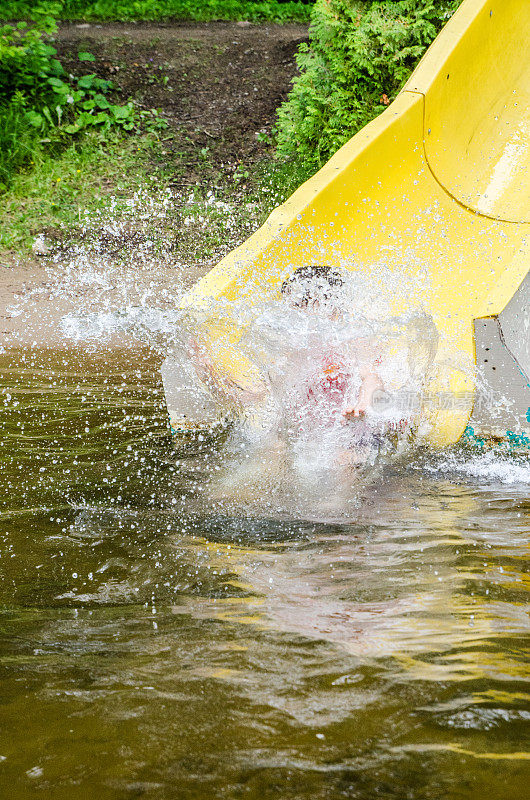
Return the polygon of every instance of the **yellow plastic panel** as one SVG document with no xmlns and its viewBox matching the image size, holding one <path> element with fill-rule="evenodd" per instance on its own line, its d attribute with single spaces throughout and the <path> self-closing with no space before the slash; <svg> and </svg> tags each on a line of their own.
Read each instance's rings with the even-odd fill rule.
<svg viewBox="0 0 530 800">
<path fill-rule="evenodd" d="M 454 20 L 444 45 L 443 32 L 433 47 L 437 47 L 433 64 L 426 57 L 418 69 L 423 76 L 412 91 L 403 91 L 385 113 L 361 130 L 311 179 L 292 195 L 247 242 L 227 256 L 184 297 L 183 306 L 207 309 L 214 299 L 253 303 L 266 295 L 277 295 L 284 276 L 298 265 L 318 263 L 371 273 L 374 263 L 383 261 L 398 285 L 406 275 L 414 282 L 416 274 L 426 268 L 431 279 L 423 300 L 441 334 L 436 382 L 429 388 L 459 392 L 470 388 L 462 372 L 454 367 L 474 360 L 473 319 L 499 313 L 514 294 L 529 269 L 527 241 L 530 226 L 473 212 L 449 192 L 431 171 L 424 148 L 424 123 L 430 95 L 446 72 L 446 64 L 464 44 L 461 34 L 483 15 L 485 3 L 466 0 Z M 237 333 L 232 328 L 223 345 L 219 327 L 212 334 L 212 351 L 223 353 L 222 368 L 243 385 L 251 370 L 237 351 Z M 463 432 L 471 410 L 470 406 L 451 411 L 439 411 L 432 424 L 431 442 L 444 445 L 457 440 Z M 466 44 L 461 53 L 461 68 L 472 73 L 475 55 Z M 395 312 L 402 311 L 408 299 L 397 291 Z M 466 114 L 467 91 L 461 90 L 461 114 Z M 490 154 L 490 141 L 482 139 L 483 160 Z M 490 8 L 499 9 L 505 0 L 490 1 Z M 513 52 L 513 58 L 522 60 L 527 52 Z M 447 138 L 446 149 L 453 150 L 453 136 Z M 527 6 L 526 0 L 520 0 L 519 6 Z"/>
<path fill-rule="evenodd" d="M 404 89 L 425 94 L 425 138 L 427 159 L 435 176 L 454 197 L 480 213 L 511 221 L 530 221 L 530 183 L 527 178 L 530 164 L 530 0 L 506 0 L 491 2 L 480 1 L 466 4 L 449 22 L 441 35 L 429 50 Z"/>
</svg>

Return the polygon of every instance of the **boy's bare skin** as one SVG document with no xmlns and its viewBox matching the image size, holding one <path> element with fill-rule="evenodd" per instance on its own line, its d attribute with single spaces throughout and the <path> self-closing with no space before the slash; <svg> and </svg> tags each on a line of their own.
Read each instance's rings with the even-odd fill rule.
<svg viewBox="0 0 530 800">
<path fill-rule="evenodd" d="M 384 390 L 384 384 L 377 372 L 372 368 L 372 364 L 375 359 L 372 349 L 367 343 L 359 342 L 358 347 L 359 361 L 358 365 L 361 384 L 355 403 L 342 411 L 345 420 L 361 419 L 371 407 L 374 391 Z M 337 478 L 343 489 L 347 489 L 350 483 L 352 473 L 364 463 L 366 456 L 366 449 L 352 449 L 344 450 L 336 454 Z M 311 313 L 320 312 L 320 307 L 317 299 L 303 307 Z M 330 318 L 337 320 L 340 316 L 340 312 L 332 307 L 329 311 Z"/>
<path fill-rule="evenodd" d="M 375 359 L 372 349 L 368 343 L 360 341 L 358 345 L 359 369 L 361 384 L 356 401 L 352 406 L 345 409 L 342 413 L 346 419 L 363 417 L 370 407 L 373 395 L 375 391 L 384 389 L 383 382 L 372 366 Z M 336 320 L 341 316 L 340 312 L 333 303 L 332 292 L 329 297 L 330 302 L 323 308 L 317 298 L 313 298 L 304 293 L 301 298 L 295 294 L 290 287 L 297 272 L 316 270 L 323 270 L 328 269 L 323 267 L 309 268 L 295 271 L 294 275 L 283 284 L 282 293 L 295 307 L 303 309 L 310 313 L 327 313 L 331 319 Z M 336 279 L 340 289 L 340 278 L 338 274 Z"/>
<path fill-rule="evenodd" d="M 378 374 L 370 370 L 361 371 L 361 385 L 356 402 L 352 407 L 345 409 L 343 413 L 346 418 L 357 417 L 362 417 L 371 406 L 372 399 L 375 391 L 380 390 L 384 390 L 384 385 Z"/>
<path fill-rule="evenodd" d="M 270 391 L 265 382 L 255 382 L 257 385 L 239 385 L 237 380 L 221 375 L 202 348 L 195 343 L 193 348 L 194 356 L 202 378 L 214 393 L 228 399 L 237 407 L 243 410 L 265 401 Z M 356 350 L 357 366 L 361 383 L 357 397 L 353 405 L 347 407 L 341 412 L 345 420 L 362 419 L 370 408 L 374 392 L 385 389 L 383 383 L 374 366 L 377 356 L 368 340 L 358 340 Z M 334 320 L 340 319 L 341 313 L 333 302 L 332 291 L 328 301 L 320 304 L 319 299 L 306 294 L 302 303 L 295 293 L 285 289 L 285 283 L 282 292 L 288 304 L 311 314 L 323 314 Z M 337 454 L 336 462 L 340 472 L 345 468 L 344 481 L 351 470 L 363 463 L 366 456 L 364 448 L 347 450 Z M 272 452 L 279 458 L 284 452 L 286 445 L 279 437 L 275 444 L 269 443 Z M 334 293 L 337 287 L 331 287 Z"/>
</svg>

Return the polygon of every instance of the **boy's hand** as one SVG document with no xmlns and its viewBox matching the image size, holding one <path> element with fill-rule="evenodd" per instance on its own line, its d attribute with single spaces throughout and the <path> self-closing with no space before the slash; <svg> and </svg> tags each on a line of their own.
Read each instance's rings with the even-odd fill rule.
<svg viewBox="0 0 530 800">
<path fill-rule="evenodd" d="M 361 417 L 365 415 L 366 411 L 370 408 L 373 394 L 377 390 L 383 390 L 384 386 L 379 376 L 375 373 L 369 373 L 363 377 L 358 397 L 356 403 L 351 407 L 344 410 L 343 415 L 348 419 L 354 417 Z"/>
</svg>

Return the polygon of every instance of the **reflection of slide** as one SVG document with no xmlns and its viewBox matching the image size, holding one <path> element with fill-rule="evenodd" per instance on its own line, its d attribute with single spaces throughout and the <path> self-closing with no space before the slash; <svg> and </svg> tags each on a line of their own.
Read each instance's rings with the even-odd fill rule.
<svg viewBox="0 0 530 800">
<path fill-rule="evenodd" d="M 482 402 L 487 391 L 475 396 L 472 424 L 476 432 L 505 435 L 507 429 L 520 433 L 530 429 L 530 288 L 528 250 L 530 226 L 529 158 L 530 104 L 530 5 L 528 0 L 466 0 L 438 37 L 398 97 L 383 114 L 354 136 L 319 172 L 292 195 L 249 240 L 226 257 L 184 297 L 183 306 L 204 307 L 217 298 L 252 303 L 258 297 L 278 295 L 280 282 L 290 268 L 304 264 L 352 265 L 369 273 L 370 265 L 383 260 L 400 275 L 427 268 L 431 277 L 424 300 L 441 334 L 437 374 L 430 388 L 445 400 L 437 404 L 430 441 L 444 445 L 460 438 L 472 413 L 474 392 L 458 366 L 477 358 L 492 389 L 508 396 L 512 404 L 501 422 Z M 240 383 L 251 376 L 237 350 L 237 332 L 218 322 L 211 329 L 219 363 L 231 375 L 241 371 Z M 403 310 L 407 300 L 396 285 L 396 310 Z"/>
</svg>

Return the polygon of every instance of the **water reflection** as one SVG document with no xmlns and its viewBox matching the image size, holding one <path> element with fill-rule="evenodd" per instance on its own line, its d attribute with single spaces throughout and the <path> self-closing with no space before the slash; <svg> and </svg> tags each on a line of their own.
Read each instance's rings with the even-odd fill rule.
<svg viewBox="0 0 530 800">
<path fill-rule="evenodd" d="M 517 797 L 525 793 L 524 726 L 529 718 L 525 653 L 530 481 L 498 482 L 512 465 L 524 477 L 525 461 L 498 454 L 489 479 L 474 479 L 471 466 L 484 456 L 465 454 L 419 455 L 366 486 L 350 516 L 325 521 L 251 509 L 235 514 L 202 491 L 216 457 L 175 455 L 168 432 L 159 377 L 159 357 L 148 350 L 99 352 L 63 351 L 13 351 L 1 357 L 2 412 L 0 565 L 2 707 L 0 785 L 12 798 L 28 798 L 35 790 L 54 798 L 188 797 L 375 798 Z"/>
</svg>

